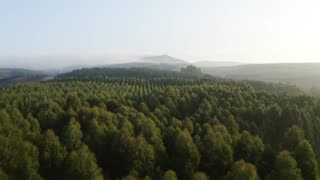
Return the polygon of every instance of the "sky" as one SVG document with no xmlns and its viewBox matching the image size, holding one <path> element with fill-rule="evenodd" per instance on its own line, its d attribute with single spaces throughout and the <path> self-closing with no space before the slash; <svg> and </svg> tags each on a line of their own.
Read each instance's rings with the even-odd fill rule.
<svg viewBox="0 0 320 180">
<path fill-rule="evenodd" d="M 103 64 L 126 61 L 144 55 L 156 55 L 165 54 L 191 61 L 232 61 L 252 63 L 307 62 L 320 62 L 320 22 L 320 1 L 315 0 L 180 0 L 0 0 L 0 66 L 23 64 L 47 66 L 56 65 L 66 65 L 90 63 Z"/>
</svg>

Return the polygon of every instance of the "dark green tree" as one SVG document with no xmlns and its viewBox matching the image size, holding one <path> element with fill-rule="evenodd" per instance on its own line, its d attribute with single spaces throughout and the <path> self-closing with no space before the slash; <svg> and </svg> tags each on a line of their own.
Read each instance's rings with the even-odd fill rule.
<svg viewBox="0 0 320 180">
<path fill-rule="evenodd" d="M 299 168 L 302 170 L 303 177 L 306 179 L 311 180 L 317 180 L 319 179 L 318 164 L 316 157 L 311 145 L 310 144 L 307 140 L 304 140 L 300 142 L 295 151 L 296 160 L 297 160 Z"/>
<path fill-rule="evenodd" d="M 82 140 L 83 132 L 82 134 L 80 123 L 73 118 L 72 118 L 66 126 L 64 127 L 62 137 L 62 142 L 64 143 L 68 150 L 73 150 L 78 149 L 81 145 L 82 144 Z"/>
<path fill-rule="evenodd" d="M 38 173 L 39 165 L 38 157 L 39 153 L 37 147 L 32 144 L 21 139 L 16 137 L 6 137 L 0 136 L 0 166 L 4 172 L 6 172 L 10 179 L 24 180 L 25 179 L 42 179 Z"/>
<path fill-rule="evenodd" d="M 235 158 L 236 160 L 243 159 L 246 161 L 253 163 L 255 163 L 259 161 L 264 150 L 264 145 L 261 139 L 257 136 L 252 136 L 248 131 L 244 131 L 243 133 L 242 131 L 240 138 L 236 141 L 235 146 L 234 155 L 235 153 Z"/>
<path fill-rule="evenodd" d="M 301 170 L 297 167 L 297 163 L 295 159 L 292 157 L 288 151 L 282 151 L 277 157 L 275 163 L 275 170 L 269 175 L 268 175 L 266 179 L 269 180 L 277 179 L 286 180 L 303 180 L 302 173 L 301 175 Z"/>
<path fill-rule="evenodd" d="M 209 177 L 203 172 L 196 172 L 193 176 L 192 180 L 209 180 Z"/>
<path fill-rule="evenodd" d="M 260 179 L 257 173 L 256 168 L 255 166 L 251 164 L 246 162 L 243 160 L 238 160 L 240 161 L 235 162 L 231 169 L 228 173 L 223 179 L 226 180 L 258 180 Z"/>
<path fill-rule="evenodd" d="M 165 172 L 162 178 L 162 180 L 178 180 L 176 173 L 172 170 L 169 170 Z"/>
<path fill-rule="evenodd" d="M 179 178 L 191 178 L 193 174 L 193 172 L 197 169 L 200 159 L 200 155 L 197 148 L 193 142 L 192 138 L 188 130 L 184 129 L 186 130 L 181 131 L 176 138 L 174 145 L 174 152 L 172 155 L 172 163 L 174 167 L 174 168 L 178 174 Z"/>
<path fill-rule="evenodd" d="M 202 146 L 201 151 L 200 151 L 202 156 L 201 161 L 201 167 L 209 174 L 211 178 L 215 178 L 223 176 L 231 165 L 233 161 L 233 153 L 232 148 L 230 144 L 231 143 L 231 139 L 230 135 L 223 125 L 217 125 L 212 129 L 211 127 L 207 127 L 205 131 L 207 131 L 202 139 Z"/>
<path fill-rule="evenodd" d="M 66 165 L 67 177 L 70 179 L 86 180 L 90 179 L 93 180 L 104 180 L 101 168 L 97 165 L 95 155 L 91 152 L 90 151 L 86 145 L 82 145 L 79 149 L 72 151 L 68 156 L 66 160 Z"/>
<path fill-rule="evenodd" d="M 66 150 L 60 143 L 59 139 L 52 130 L 47 130 L 44 135 L 40 144 L 40 161 L 41 169 L 40 167 L 41 172 L 46 179 L 60 179 L 64 176 L 62 176 L 64 167 L 63 168 L 63 163 L 66 156 L 67 155 Z"/>
<path fill-rule="evenodd" d="M 289 150 L 292 151 L 296 150 L 295 149 L 299 144 L 299 143 L 305 139 L 303 130 L 299 127 L 295 125 L 294 125 L 286 131 L 284 138 L 284 147 Z"/>
</svg>

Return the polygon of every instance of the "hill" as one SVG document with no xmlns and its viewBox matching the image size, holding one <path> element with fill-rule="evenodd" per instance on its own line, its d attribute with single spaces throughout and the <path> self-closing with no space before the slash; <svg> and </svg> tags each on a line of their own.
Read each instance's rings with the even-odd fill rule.
<svg viewBox="0 0 320 180">
<path fill-rule="evenodd" d="M 179 59 L 166 55 L 161 55 L 159 56 L 150 56 L 144 57 L 142 58 L 142 62 L 145 62 L 159 64 L 170 64 L 179 65 L 183 65 L 190 64 L 185 61 L 180 59 Z"/>
<path fill-rule="evenodd" d="M 289 94 L 293 95 L 304 94 L 301 90 L 295 86 L 281 83 L 268 83 L 260 81 L 244 81 L 240 80 L 224 79 L 217 77 L 212 76 L 208 74 L 202 74 L 201 69 L 193 66 L 187 66 L 186 68 L 182 68 L 178 71 L 163 70 L 150 68 L 143 68 L 139 67 L 135 68 L 109 68 L 111 67 L 103 68 L 86 68 L 75 70 L 71 72 L 58 75 L 55 79 L 58 80 L 87 80 L 98 79 L 103 81 L 113 79 L 120 79 L 124 78 L 129 79 L 136 79 L 134 78 L 142 79 L 145 81 L 154 81 L 158 79 L 164 79 L 168 81 L 182 80 L 190 82 L 197 80 L 202 79 L 202 81 L 220 81 L 227 82 L 234 85 L 239 84 L 246 84 L 253 87 L 256 91 L 263 91 L 271 93 L 282 94 Z"/>
<path fill-rule="evenodd" d="M 229 66 L 234 66 L 242 64 L 243 63 L 228 61 L 199 61 L 192 64 L 198 67 L 204 68 L 213 67 Z"/>
<path fill-rule="evenodd" d="M 0 68 L 0 78 L 3 78 L 15 76 L 30 75 L 39 74 L 42 72 L 29 70 L 23 69 L 18 69 L 4 68 Z"/>
<path fill-rule="evenodd" d="M 203 69 L 204 72 L 217 76 L 228 78 L 236 79 L 249 80 L 253 80 L 271 82 L 278 82 L 291 84 L 296 85 L 305 90 L 309 90 L 311 88 L 320 88 L 320 63 L 283 63 L 281 64 L 253 64 L 234 66 L 226 67 L 204 68 Z"/>
<path fill-rule="evenodd" d="M 104 67 L 115 68 L 148 68 L 164 70 L 169 70 L 176 71 L 180 69 L 180 67 L 184 66 L 185 65 L 169 64 L 160 63 L 142 62 L 132 62 L 130 63 L 114 64 L 106 66 Z"/>
<path fill-rule="evenodd" d="M 162 55 L 158 56 L 149 56 L 143 57 L 133 62 L 128 63 L 114 64 L 108 65 L 104 67 L 128 68 L 133 68 L 131 67 L 138 68 L 150 68 L 164 70 L 171 70 L 178 71 L 183 67 L 185 67 L 189 65 L 193 65 L 197 67 L 204 68 L 209 68 L 225 66 L 234 66 L 239 65 L 242 63 L 235 62 L 215 61 L 200 61 L 192 63 L 188 62 L 184 60 L 175 58 L 167 55 Z"/>
<path fill-rule="evenodd" d="M 2 88 L 6 87 L 10 85 L 23 83 L 38 82 L 46 80 L 52 78 L 47 75 L 43 74 L 38 74 L 34 75 L 20 75 L 8 77 L 0 79 L 0 88 Z"/>
<path fill-rule="evenodd" d="M 166 55 L 162 55 L 158 56 L 149 56 L 143 57 L 133 62 L 117 64 L 113 64 L 105 66 L 103 67 L 116 68 L 149 68 L 163 70 L 177 71 L 180 70 L 181 67 L 186 67 L 189 63 L 186 62 L 186 61 L 179 59 Z"/>
<path fill-rule="evenodd" d="M 7 87 L 8 85 L 20 83 L 31 82 L 38 82 L 48 78 L 48 75 L 47 74 L 43 72 L 30 70 L 22 69 L 16 69 L 4 68 L 0 68 L 0 87 Z"/>
</svg>

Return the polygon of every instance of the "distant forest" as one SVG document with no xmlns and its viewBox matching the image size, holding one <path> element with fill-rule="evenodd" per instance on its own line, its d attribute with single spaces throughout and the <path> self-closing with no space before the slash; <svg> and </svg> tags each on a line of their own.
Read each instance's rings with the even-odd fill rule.
<svg viewBox="0 0 320 180">
<path fill-rule="evenodd" d="M 120 179 L 128 180 L 139 179 L 172 180 L 176 179 L 189 180 L 204 180 L 208 179 L 227 180 L 319 180 L 320 140 L 320 101 L 304 94 L 301 90 L 294 86 L 253 81 L 238 81 L 219 78 L 204 74 L 197 67 L 187 66 L 179 72 L 158 70 L 143 68 L 99 68 L 75 70 L 45 82 L 19 84 L 0 89 L 0 180 L 35 180 L 39 179 L 58 180 L 68 179 L 85 180 Z"/>
</svg>

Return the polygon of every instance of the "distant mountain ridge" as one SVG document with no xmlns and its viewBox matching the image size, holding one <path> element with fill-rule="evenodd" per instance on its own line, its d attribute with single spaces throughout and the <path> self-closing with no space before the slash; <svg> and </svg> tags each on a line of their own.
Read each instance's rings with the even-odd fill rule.
<svg viewBox="0 0 320 180">
<path fill-rule="evenodd" d="M 200 61 L 192 63 L 185 60 L 176 58 L 168 55 L 161 55 L 157 56 L 146 56 L 138 57 L 127 63 L 92 65 L 75 65 L 61 69 L 42 71 L 44 72 L 24 69 L 11 68 L 0 68 L 0 83 L 5 84 L 1 87 L 14 83 L 12 84 L 23 82 L 31 82 L 38 81 L 44 78 L 44 75 L 50 75 L 46 77 L 53 77 L 58 74 L 70 72 L 73 70 L 85 68 L 101 68 L 105 67 L 116 68 L 146 68 L 162 70 L 178 71 L 182 68 L 184 68 L 189 65 L 193 65 L 201 68 L 202 72 L 216 76 L 233 79 L 242 80 L 249 80 L 271 82 L 277 82 L 286 83 L 297 86 L 305 90 L 309 90 L 312 88 L 320 89 L 320 63 L 291 63 L 269 64 L 243 64 L 236 62 L 228 61 L 230 62 L 222 61 Z M 112 62 L 120 62 L 114 60 Z"/>
<path fill-rule="evenodd" d="M 183 60 L 179 59 L 166 55 L 161 55 L 159 56 L 148 56 L 141 58 L 142 62 L 146 62 L 160 64 L 189 64 L 189 63 Z"/>
<path fill-rule="evenodd" d="M 226 78 L 246 80 L 252 80 L 270 82 L 280 82 L 285 83 L 294 84 L 298 86 L 303 89 L 308 90 L 311 88 L 320 88 L 320 63 L 281 63 L 277 64 L 252 64 L 233 66 L 225 67 L 203 68 L 204 72 L 209 74 Z"/>
<path fill-rule="evenodd" d="M 5 68 L 4 68 L 0 68 L 0 87 L 6 87 L 11 84 L 23 83 L 28 82 L 38 82 L 43 80 L 47 78 L 48 76 L 47 74 L 43 72 L 30 70 L 24 69 Z"/>
<path fill-rule="evenodd" d="M 222 61 L 200 61 L 192 63 L 184 60 L 180 59 L 167 55 L 160 55 L 158 56 L 146 56 L 139 59 L 133 62 L 124 63 L 116 64 L 106 65 L 106 67 L 119 67 L 123 68 L 140 67 L 145 67 L 158 69 L 171 70 L 180 70 L 180 68 L 185 67 L 188 65 L 193 65 L 202 68 L 207 68 L 225 66 L 234 66 L 239 65 L 242 63 L 227 61 L 228 62 Z"/>
<path fill-rule="evenodd" d="M 8 68 L 0 68 L 0 78 L 12 77 L 13 76 L 29 75 L 40 74 L 44 74 L 43 72 L 30 70 L 24 69 Z"/>
<path fill-rule="evenodd" d="M 198 61 L 200 62 L 196 62 L 192 64 L 198 67 L 213 67 L 228 66 L 234 66 L 241 65 L 242 63 L 230 61 Z"/>
</svg>

